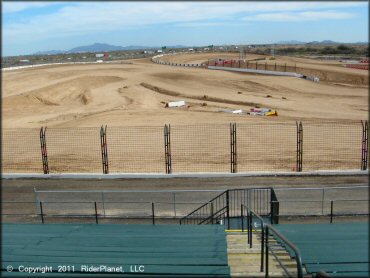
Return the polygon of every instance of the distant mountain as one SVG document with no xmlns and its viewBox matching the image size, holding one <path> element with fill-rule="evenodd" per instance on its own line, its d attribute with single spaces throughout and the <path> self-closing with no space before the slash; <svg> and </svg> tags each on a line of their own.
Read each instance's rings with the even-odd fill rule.
<svg viewBox="0 0 370 278">
<path fill-rule="evenodd" d="M 313 41 L 306 44 L 317 45 L 331 45 L 340 44 L 339 42 L 335 42 L 330 40 L 324 40 L 320 42 L 318 41 Z"/>
<path fill-rule="evenodd" d="M 292 40 L 288 41 L 280 41 L 275 44 L 305 44 L 306 42 L 299 41 L 295 40 Z"/>
<path fill-rule="evenodd" d="M 72 53 L 91 52 L 96 52 L 111 51 L 115 51 L 124 50 L 126 49 L 121 46 L 116 46 L 103 43 L 93 43 L 95 44 L 89 45 L 76 47 L 71 49 L 66 52 L 68 53 Z"/>
<path fill-rule="evenodd" d="M 300 44 L 317 45 L 331 45 L 342 44 L 341 42 L 337 42 L 330 40 L 317 41 L 305 42 L 295 40 L 292 40 L 288 41 L 280 41 L 275 44 Z M 356 43 L 352 43 L 355 44 L 366 44 L 363 42 L 358 42 Z"/>
<path fill-rule="evenodd" d="M 50 55 L 54 54 L 75 53 L 96 52 L 122 51 L 132 50 L 149 49 L 159 49 L 162 47 L 154 46 L 143 46 L 133 45 L 127 46 L 125 47 L 112 45 L 104 43 L 95 43 L 91 45 L 89 45 L 76 47 L 66 51 L 60 50 L 40 51 L 33 54 L 36 55 Z M 167 49 L 172 48 L 186 48 L 186 46 L 180 45 L 176 45 L 174 46 L 167 46 Z"/>
<path fill-rule="evenodd" d="M 51 55 L 62 54 L 66 52 L 62 50 L 51 50 L 49 51 L 39 51 L 33 54 L 34 55 Z"/>
</svg>

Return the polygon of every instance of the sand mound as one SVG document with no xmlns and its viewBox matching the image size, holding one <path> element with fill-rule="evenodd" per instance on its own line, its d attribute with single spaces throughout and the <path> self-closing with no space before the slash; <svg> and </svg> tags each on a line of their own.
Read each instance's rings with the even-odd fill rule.
<svg viewBox="0 0 370 278">
<path fill-rule="evenodd" d="M 242 109 L 247 112 L 251 106 L 265 107 L 278 110 L 280 121 L 303 119 L 348 120 L 362 120 L 367 118 L 368 106 L 368 87 L 364 85 L 349 84 L 355 77 L 365 81 L 368 73 L 364 71 L 360 73 L 331 63 L 321 63 L 315 60 L 286 57 L 278 57 L 277 62 L 297 62 L 297 68 L 301 67 L 310 70 L 321 70 L 327 72 L 327 78 L 331 80 L 330 74 L 343 74 L 343 79 L 337 75 L 338 82 L 324 82 L 316 83 L 297 78 L 255 75 L 220 71 L 214 71 L 202 68 L 174 67 L 154 64 L 148 59 L 135 60 L 134 64 L 113 64 L 58 66 L 49 66 L 44 68 L 26 69 L 3 73 L 2 116 L 4 128 L 40 127 L 42 125 L 64 127 L 97 126 L 103 124 L 123 126 L 128 125 L 162 125 L 166 123 L 176 124 L 227 123 L 239 120 L 248 122 L 271 121 L 271 119 L 218 113 L 221 109 Z M 190 63 L 197 60 L 205 60 L 215 57 L 234 56 L 226 53 L 212 53 L 212 55 L 172 55 L 171 59 L 182 59 Z M 186 109 L 165 109 L 163 103 L 184 99 L 188 105 Z M 248 59 L 257 58 L 250 55 Z"/>
<path fill-rule="evenodd" d="M 7 97 L 3 99 L 4 106 L 12 105 L 39 106 L 37 105 L 56 106 L 87 105 L 93 101 L 91 90 L 107 85 L 107 84 L 117 82 L 122 80 L 122 78 L 114 76 L 84 76 L 70 80 L 61 82 L 38 89 L 23 93 L 19 95 Z"/>
</svg>

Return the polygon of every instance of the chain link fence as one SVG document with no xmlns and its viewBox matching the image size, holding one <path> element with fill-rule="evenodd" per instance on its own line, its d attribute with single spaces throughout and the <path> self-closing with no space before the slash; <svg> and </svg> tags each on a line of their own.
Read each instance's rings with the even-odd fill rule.
<svg viewBox="0 0 370 278">
<path fill-rule="evenodd" d="M 282 171 L 286 172 L 299 171 L 334 170 L 368 170 L 368 122 L 304 122 L 300 131 L 296 122 L 287 122 L 273 122 L 256 124 L 240 123 L 231 125 L 224 124 L 154 127 L 108 127 L 104 133 L 100 128 L 47 128 L 43 135 L 38 129 L 2 129 L 2 173 L 160 173 L 207 172 L 245 172 L 252 171 L 273 172 Z"/>
</svg>

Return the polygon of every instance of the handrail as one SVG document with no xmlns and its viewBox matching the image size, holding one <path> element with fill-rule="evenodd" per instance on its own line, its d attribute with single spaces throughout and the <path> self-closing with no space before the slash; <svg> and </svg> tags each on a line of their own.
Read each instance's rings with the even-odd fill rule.
<svg viewBox="0 0 370 278">
<path fill-rule="evenodd" d="M 181 224 L 183 220 L 187 218 L 191 215 L 198 211 L 199 210 L 200 210 L 206 206 L 210 204 L 215 200 L 228 192 L 228 190 L 227 190 L 223 192 L 212 199 L 206 203 L 199 207 L 194 210 L 187 215 L 181 218 L 180 220 L 180 224 Z"/>
<path fill-rule="evenodd" d="M 250 209 L 246 206 L 242 204 L 241 203 L 241 208 L 242 216 L 240 217 L 245 217 L 243 216 L 244 212 L 244 209 L 247 209 L 248 219 L 248 239 L 249 247 L 252 248 L 252 219 L 253 215 L 259 219 L 261 223 L 261 233 L 262 237 L 261 242 L 261 262 L 260 271 L 263 272 L 264 268 L 264 242 L 265 224 L 263 218 L 261 217 L 252 210 Z"/>
<path fill-rule="evenodd" d="M 204 219 L 200 222 L 199 221 L 198 225 L 202 224 L 210 219 L 212 220 L 214 217 L 222 211 L 225 210 L 227 210 L 227 206 L 226 206 L 222 208 L 210 216 Z"/>
<path fill-rule="evenodd" d="M 269 249 L 268 245 L 269 231 L 273 231 L 273 233 L 281 239 L 287 245 L 293 250 L 295 254 L 295 258 L 297 265 L 297 276 L 298 278 L 302 278 L 303 276 L 303 272 L 302 259 L 300 253 L 300 252 L 296 246 L 287 239 L 271 225 L 266 223 L 265 227 L 266 235 L 265 240 L 266 238 L 266 277 L 268 277 L 268 249 Z M 283 268 L 288 275 L 290 276 L 286 269 L 284 268 Z M 280 265 L 280 262 L 278 258 L 279 263 Z"/>
<path fill-rule="evenodd" d="M 230 189 L 226 190 L 220 194 L 188 214 L 180 219 L 180 224 L 186 223 L 185 220 L 190 218 L 193 215 L 197 214 L 203 210 L 207 210 L 207 212 L 209 207 L 211 214 L 213 214 L 213 210 L 212 206 L 215 205 L 217 210 L 226 203 L 227 211 L 227 226 L 230 227 L 230 218 L 236 216 L 235 213 L 236 203 L 239 207 L 239 204 L 244 204 L 245 200 L 241 198 L 244 194 L 248 195 L 253 193 L 255 204 L 261 208 L 262 207 L 260 204 L 263 200 L 269 203 L 268 205 L 263 206 L 268 208 L 270 203 L 269 199 L 271 197 L 265 197 L 261 199 L 262 193 L 266 190 L 266 194 L 273 189 L 269 187 L 261 187 L 257 188 L 246 188 Z M 197 220 L 203 223 L 205 218 L 201 218 Z M 222 204 L 218 203 L 219 199 Z M 237 215 L 238 218 L 241 215 Z M 208 218 L 209 213 L 206 217 Z M 269 213 L 271 214 L 271 210 Z"/>
</svg>

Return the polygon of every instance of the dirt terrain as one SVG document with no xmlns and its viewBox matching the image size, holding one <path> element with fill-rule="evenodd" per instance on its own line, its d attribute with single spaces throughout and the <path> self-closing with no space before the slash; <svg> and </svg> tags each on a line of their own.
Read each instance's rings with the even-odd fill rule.
<svg viewBox="0 0 370 278">
<path fill-rule="evenodd" d="M 44 126 L 53 127 L 68 127 L 99 126 L 104 123 L 113 126 L 160 126 L 168 123 L 180 125 L 186 124 L 243 122 L 294 121 L 298 119 L 308 120 L 313 119 L 346 121 L 347 120 L 366 120 L 368 113 L 368 72 L 363 70 L 349 69 L 343 67 L 340 62 L 325 62 L 316 60 L 287 57 L 276 57 L 276 60 L 266 60 L 266 63 L 280 63 L 295 64 L 298 72 L 319 76 L 321 81 L 316 83 L 299 78 L 248 74 L 209 70 L 204 68 L 192 68 L 174 67 L 156 64 L 147 59 L 131 60 L 132 64 L 114 63 L 81 65 L 58 65 L 16 70 L 3 72 L 2 105 L 2 118 L 3 128 L 27 128 Z M 215 58 L 238 58 L 238 54 L 211 53 L 209 54 L 189 54 L 166 56 L 169 61 L 182 63 L 202 63 Z M 253 106 L 265 107 L 278 110 L 278 118 L 228 114 L 220 111 L 227 109 L 242 109 L 247 112 Z M 165 108 L 165 102 L 185 100 L 188 106 L 181 108 Z M 246 58 L 252 60 L 263 56 L 251 55 Z"/>
</svg>

